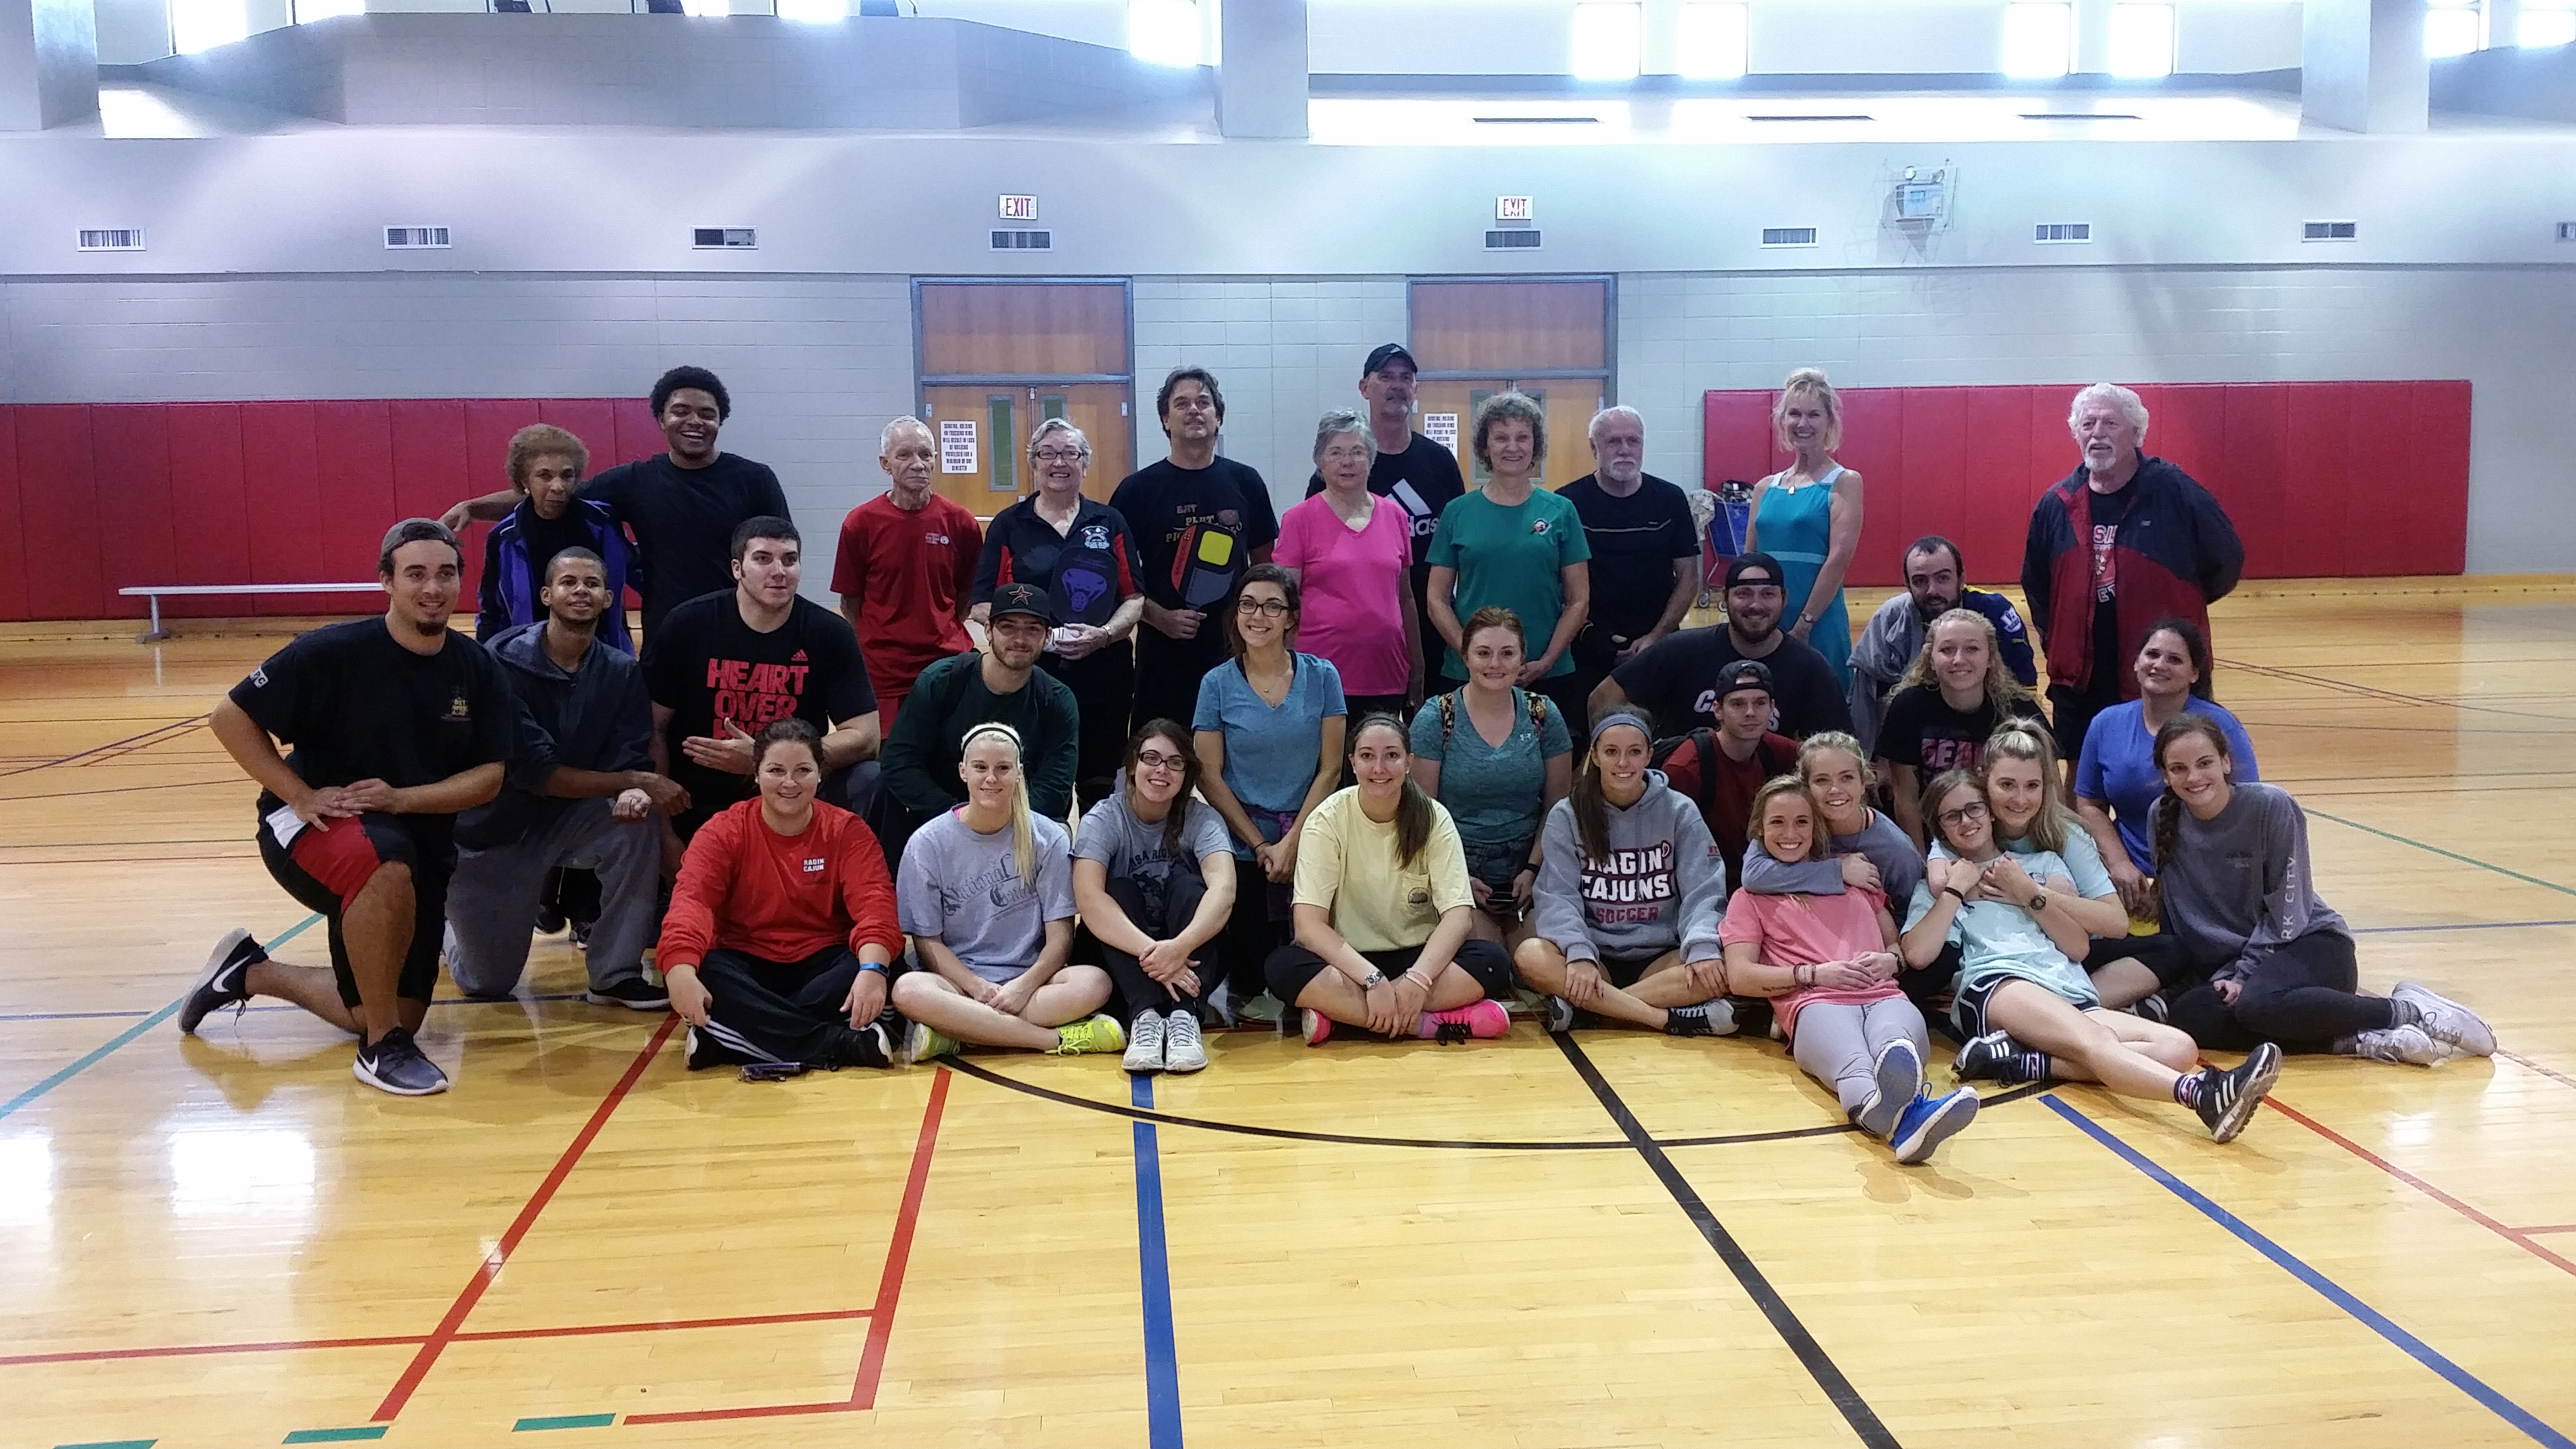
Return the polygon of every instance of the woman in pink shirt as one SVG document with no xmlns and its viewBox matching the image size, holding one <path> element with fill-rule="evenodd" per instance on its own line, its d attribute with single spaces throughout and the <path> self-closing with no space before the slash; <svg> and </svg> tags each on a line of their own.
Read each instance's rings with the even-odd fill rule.
<svg viewBox="0 0 2576 1449">
<path fill-rule="evenodd" d="M 1409 578 L 1411 555 L 1410 520 L 1401 506 L 1368 490 L 1375 446 L 1367 422 L 1356 411 L 1334 410 L 1319 421 L 1313 456 L 1325 489 L 1284 513 L 1272 561 L 1297 573 L 1302 591 L 1301 627 L 1295 648 L 1331 661 L 1340 673 L 1352 720 L 1381 711 L 1407 718 L 1423 696 L 1418 616 Z"/>
<path fill-rule="evenodd" d="M 1964 1087 L 1936 1099 L 1925 1090 L 1923 1064 L 1929 1046 L 1924 1018 L 1894 981 L 1902 961 L 1893 949 L 1899 935 L 1883 893 L 1863 883 L 1836 895 L 1734 893 L 1721 926 L 1728 986 L 1734 992 L 1768 997 L 1800 1067 L 1835 1090 L 1847 1114 L 1862 1130 L 1889 1141 L 1899 1163 L 1919 1163 L 1976 1116 L 1978 1095 Z M 1802 780 L 1785 776 L 1768 781 L 1755 795 L 1749 832 L 1778 862 L 1822 859 L 1826 844 L 1816 808 Z"/>
</svg>

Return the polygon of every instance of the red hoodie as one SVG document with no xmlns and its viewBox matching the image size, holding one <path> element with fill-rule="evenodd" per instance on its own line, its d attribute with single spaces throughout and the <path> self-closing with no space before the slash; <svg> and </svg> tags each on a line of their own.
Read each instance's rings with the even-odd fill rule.
<svg viewBox="0 0 2576 1449">
<path fill-rule="evenodd" d="M 664 972 L 679 964 L 697 965 L 710 949 L 731 949 L 773 962 L 795 962 L 845 942 L 854 954 L 871 942 L 884 948 L 891 959 L 902 952 L 894 890 L 879 841 L 855 814 L 817 801 L 809 828 L 799 836 L 783 836 L 766 826 L 758 797 L 737 803 L 703 824 L 688 847 L 661 934 L 657 959 Z"/>
</svg>

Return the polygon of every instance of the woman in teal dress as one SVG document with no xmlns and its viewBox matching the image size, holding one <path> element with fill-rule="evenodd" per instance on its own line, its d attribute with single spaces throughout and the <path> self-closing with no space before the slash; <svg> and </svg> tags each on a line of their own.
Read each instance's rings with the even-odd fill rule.
<svg viewBox="0 0 2576 1449">
<path fill-rule="evenodd" d="M 1841 441 L 1838 397 L 1822 370 L 1802 368 L 1788 376 L 1775 406 L 1774 421 L 1779 444 L 1795 455 L 1791 466 L 1755 484 L 1745 549 L 1764 551 L 1779 561 L 1786 575 L 1784 608 L 1791 636 L 1819 651 L 1847 691 L 1850 686 L 1852 633 L 1841 585 L 1863 529 L 1862 476 L 1839 465 L 1829 454 Z"/>
</svg>

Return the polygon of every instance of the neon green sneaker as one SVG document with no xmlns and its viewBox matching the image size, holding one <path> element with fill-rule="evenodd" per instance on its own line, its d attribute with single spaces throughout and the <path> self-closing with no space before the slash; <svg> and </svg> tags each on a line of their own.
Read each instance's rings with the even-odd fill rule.
<svg viewBox="0 0 2576 1449">
<path fill-rule="evenodd" d="M 958 1054 L 962 1049 L 962 1043 L 936 1031 L 919 1021 L 910 1025 L 906 1038 L 904 1055 L 907 1062 L 916 1064 L 939 1057 Z"/>
<path fill-rule="evenodd" d="M 1058 1044 L 1048 1053 L 1060 1055 L 1122 1052 L 1126 1043 L 1124 1034 L 1115 1019 L 1105 1014 L 1097 1014 L 1084 1020 L 1058 1027 Z"/>
</svg>

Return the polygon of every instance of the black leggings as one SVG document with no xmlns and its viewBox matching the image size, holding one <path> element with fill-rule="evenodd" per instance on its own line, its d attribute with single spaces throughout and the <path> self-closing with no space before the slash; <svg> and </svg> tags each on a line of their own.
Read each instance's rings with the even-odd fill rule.
<svg viewBox="0 0 2576 1449">
<path fill-rule="evenodd" d="M 798 962 L 778 962 L 727 949 L 709 950 L 696 969 L 712 997 L 709 1032 L 722 1045 L 746 1059 L 831 1065 L 844 1059 L 852 1036 L 842 1005 L 863 967 L 845 944 L 828 947 Z"/>
<path fill-rule="evenodd" d="M 1041 655 L 1039 667 L 1065 684 L 1074 696 L 1078 714 L 1077 784 L 1085 805 L 1101 797 L 1122 763 L 1136 681 L 1133 644 L 1118 639 L 1078 661 L 1066 661 L 1052 651 Z"/>
<path fill-rule="evenodd" d="M 1080 931 L 1076 947 L 1079 958 L 1096 962 L 1107 971 L 1116 987 L 1124 1019 L 1131 1022 L 1140 1013 L 1200 1008 L 1223 976 L 1216 968 L 1216 953 L 1202 948 L 1199 993 L 1178 995 L 1146 974 L 1137 957 L 1103 942 L 1085 926 Z M 1105 891 L 1132 924 L 1156 940 L 1169 939 L 1185 927 L 1198 911 L 1207 890 L 1203 879 L 1194 871 L 1174 868 L 1166 880 L 1164 910 L 1157 916 L 1134 880 L 1126 877 L 1110 877 Z"/>
<path fill-rule="evenodd" d="M 2221 999 L 2214 983 L 2205 981 L 2173 998 L 2167 1020 L 2191 1035 L 2201 1047 L 2242 1052 L 2267 1039 L 2289 1052 L 2325 1052 L 2340 1038 L 2393 1026 L 2392 1003 L 2385 998 L 2356 994 L 2357 968 L 2354 940 L 2337 932 L 2314 932 L 2276 950 L 2243 982 L 2239 998 L 2232 1006 Z"/>
<path fill-rule="evenodd" d="M 1237 857 L 1235 869 L 1237 887 L 1232 912 L 1218 943 L 1219 974 L 1232 983 L 1229 1001 L 1236 1007 L 1265 990 L 1265 967 L 1270 954 L 1289 938 L 1291 930 L 1287 885 L 1270 883 L 1257 862 Z"/>
</svg>

